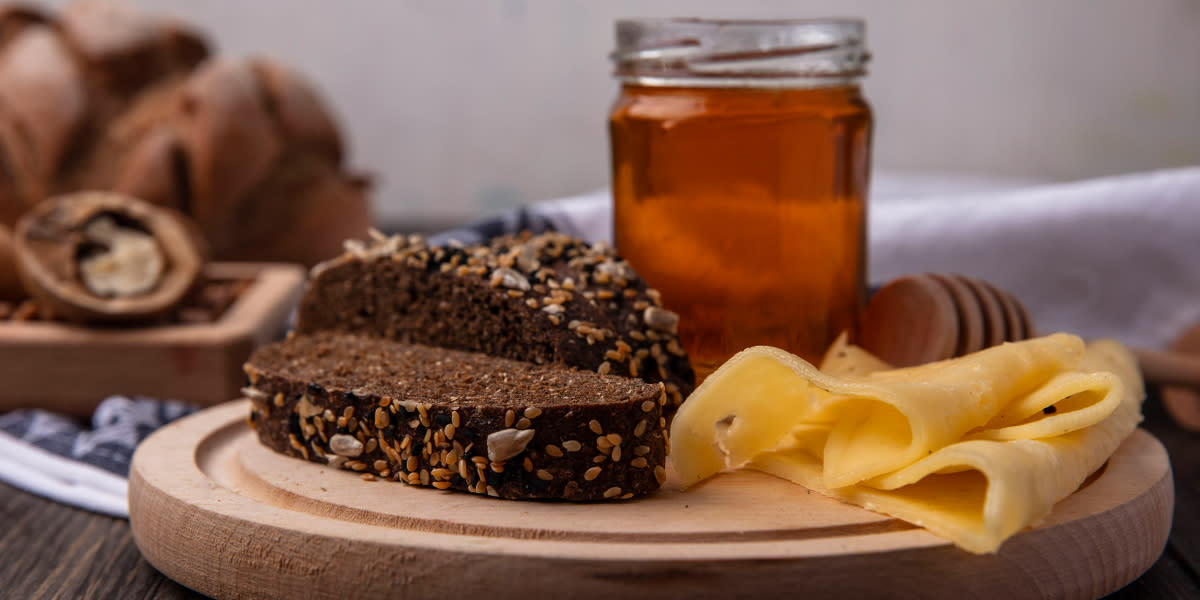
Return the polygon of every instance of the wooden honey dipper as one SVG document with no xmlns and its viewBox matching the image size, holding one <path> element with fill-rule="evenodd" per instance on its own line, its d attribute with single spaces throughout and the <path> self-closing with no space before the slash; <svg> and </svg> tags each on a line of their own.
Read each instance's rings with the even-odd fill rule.
<svg viewBox="0 0 1200 600">
<path fill-rule="evenodd" d="M 861 338 L 862 347 L 893 366 L 908 366 L 960 356 L 1008 341 L 1018 341 L 1038 335 L 1027 310 L 1013 295 L 984 281 L 955 274 L 926 273 L 897 278 L 884 285 L 873 295 L 864 315 Z M 1133 347 L 1146 380 L 1163 386 L 1163 399 L 1168 412 L 1182 427 L 1200 432 L 1200 324 L 1184 332 L 1168 352 Z"/>
</svg>

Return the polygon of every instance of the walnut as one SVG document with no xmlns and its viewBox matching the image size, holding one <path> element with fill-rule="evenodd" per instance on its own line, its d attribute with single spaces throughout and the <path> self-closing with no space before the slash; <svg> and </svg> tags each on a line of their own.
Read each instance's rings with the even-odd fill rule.
<svg viewBox="0 0 1200 600">
<path fill-rule="evenodd" d="M 97 246 L 97 251 L 86 254 L 79 259 L 80 276 L 86 286 L 94 295 L 120 298 L 145 294 L 151 291 L 161 279 L 165 268 L 164 255 L 159 249 L 154 237 L 133 227 L 118 225 L 112 217 L 103 215 L 89 222 L 83 229 L 84 240 Z"/>
<path fill-rule="evenodd" d="M 144 321 L 164 315 L 176 308 L 199 281 L 206 253 L 198 232 L 182 215 L 126 196 L 110 193 L 87 192 L 48 199 L 28 212 L 18 223 L 13 246 L 18 270 L 27 291 L 53 316 L 82 323 L 110 323 Z"/>
</svg>

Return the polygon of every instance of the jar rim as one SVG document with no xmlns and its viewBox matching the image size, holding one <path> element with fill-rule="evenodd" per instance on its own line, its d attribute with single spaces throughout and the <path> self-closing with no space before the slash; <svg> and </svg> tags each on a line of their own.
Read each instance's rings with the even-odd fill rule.
<svg viewBox="0 0 1200 600">
<path fill-rule="evenodd" d="M 853 83 L 865 74 L 869 54 L 864 47 L 865 21 L 854 18 L 777 19 L 636 18 L 616 20 L 616 48 L 610 56 L 614 64 L 614 76 L 623 82 L 644 85 L 746 86 L 761 87 L 820 87 Z"/>
<path fill-rule="evenodd" d="M 700 17 L 625 17 L 616 19 L 616 23 L 686 23 L 710 25 L 786 26 L 791 25 L 830 24 L 855 26 L 861 29 L 865 27 L 865 19 L 857 17 L 827 17 L 805 18 L 722 18 Z"/>
</svg>

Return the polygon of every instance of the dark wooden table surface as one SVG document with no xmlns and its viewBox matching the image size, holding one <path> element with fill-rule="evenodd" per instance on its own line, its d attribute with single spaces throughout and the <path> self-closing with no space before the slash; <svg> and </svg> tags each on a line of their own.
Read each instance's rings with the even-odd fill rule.
<svg viewBox="0 0 1200 600">
<path fill-rule="evenodd" d="M 204 598 L 166 578 L 144 561 L 133 541 L 128 521 L 98 515 L 52 502 L 0 483 L 0 599 L 80 598 L 157 599 Z M 1145 427 L 1162 441 L 1170 453 L 1176 488 L 1175 516 L 1169 543 L 1160 559 L 1141 577 L 1109 598 L 1200 599 L 1200 435 L 1182 430 L 1166 417 L 1153 393 L 1147 402 Z"/>
</svg>

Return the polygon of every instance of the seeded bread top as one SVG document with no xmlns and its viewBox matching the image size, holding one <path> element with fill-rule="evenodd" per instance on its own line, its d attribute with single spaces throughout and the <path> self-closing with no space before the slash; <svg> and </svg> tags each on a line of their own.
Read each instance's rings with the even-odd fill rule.
<svg viewBox="0 0 1200 600">
<path fill-rule="evenodd" d="M 307 382 L 331 392 L 349 392 L 361 397 L 393 398 L 402 402 L 409 398 L 441 399 L 459 406 L 487 406 L 501 408 L 541 406 L 588 406 L 658 399 L 662 391 L 660 386 L 634 379 L 492 357 L 486 355 L 391 341 L 349 334 L 323 332 L 309 335 L 297 335 L 285 341 L 261 347 L 249 359 L 246 369 L 252 380 L 262 377 L 279 377 L 287 380 Z"/>
<path fill-rule="evenodd" d="M 677 335 L 677 315 L 663 307 L 658 291 L 648 287 L 630 265 L 605 244 L 590 245 L 567 235 L 552 232 L 498 237 L 479 245 L 452 244 L 430 247 L 421 236 L 375 236 L 371 243 L 348 242 L 346 254 L 314 267 L 308 292 L 301 302 L 298 329 L 306 333 L 324 330 L 352 331 L 405 341 L 480 352 L 537 363 L 557 364 L 665 383 L 670 413 L 694 388 L 694 373 Z"/>
</svg>

